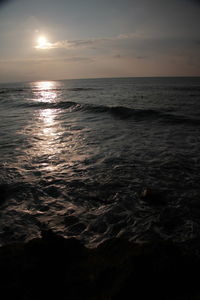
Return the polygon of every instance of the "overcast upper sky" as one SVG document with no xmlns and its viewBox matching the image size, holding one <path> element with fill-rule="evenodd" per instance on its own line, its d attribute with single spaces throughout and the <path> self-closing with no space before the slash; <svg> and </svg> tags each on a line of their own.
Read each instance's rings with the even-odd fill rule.
<svg viewBox="0 0 200 300">
<path fill-rule="evenodd" d="M 146 76 L 200 76 L 200 1 L 194 0 L 88 0 L 0 0 L 0 82 L 78 78 L 113 77 Z"/>
</svg>

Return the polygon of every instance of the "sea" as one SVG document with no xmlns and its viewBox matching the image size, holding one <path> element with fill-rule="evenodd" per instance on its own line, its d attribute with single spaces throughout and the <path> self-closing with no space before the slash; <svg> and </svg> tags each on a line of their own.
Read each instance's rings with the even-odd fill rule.
<svg viewBox="0 0 200 300">
<path fill-rule="evenodd" d="M 131 241 L 143 242 L 169 240 L 179 242 L 200 238 L 200 77 L 153 77 L 151 78 L 114 78 L 46 81 L 0 84 L 0 245 L 16 242 L 24 242 L 40 236 L 44 230 L 50 230 L 67 238 L 74 237 L 80 240 L 88 247 L 95 247 L 109 238 L 125 238 Z M 156 195 L 156 201 L 151 197 L 142 197 L 145 189 Z"/>
</svg>

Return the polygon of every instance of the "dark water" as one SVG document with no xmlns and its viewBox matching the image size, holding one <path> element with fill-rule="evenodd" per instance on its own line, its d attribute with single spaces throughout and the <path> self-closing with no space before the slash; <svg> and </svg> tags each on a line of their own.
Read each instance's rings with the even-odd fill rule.
<svg viewBox="0 0 200 300">
<path fill-rule="evenodd" d="M 50 228 L 64 236 L 74 236 L 81 239 L 87 246 L 94 246 L 110 237 L 127 237 L 131 240 L 186 240 L 200 236 L 200 139 L 199 135 L 200 123 L 200 78 L 125 78 L 121 79 L 104 79 L 40 82 L 0 85 L 0 187 L 1 193 L 0 216 L 0 244 L 16 241 L 24 241 L 40 235 L 41 230 Z M 164 202 L 161 206 L 142 201 L 138 196 L 145 186 L 159 192 Z"/>
</svg>

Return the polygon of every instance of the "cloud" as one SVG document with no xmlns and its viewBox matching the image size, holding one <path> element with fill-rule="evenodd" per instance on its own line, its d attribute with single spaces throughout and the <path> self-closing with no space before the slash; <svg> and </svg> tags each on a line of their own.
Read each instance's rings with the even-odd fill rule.
<svg viewBox="0 0 200 300">
<path fill-rule="evenodd" d="M 89 63 L 102 64 L 102 62 L 109 61 L 110 66 L 114 63 L 126 64 L 128 60 L 133 64 L 137 61 L 149 63 L 147 61 L 161 62 L 163 60 L 171 62 L 171 61 L 189 65 L 190 63 L 194 65 L 194 57 L 196 61 L 200 60 L 200 40 L 195 38 L 179 37 L 160 37 L 148 34 L 141 31 L 123 34 L 112 37 L 90 38 L 59 41 L 53 43 L 49 43 L 49 48 L 48 57 L 40 51 L 36 56 L 35 63 L 41 62 L 42 63 L 52 62 L 75 63 L 85 64 Z"/>
<path fill-rule="evenodd" d="M 89 50 L 91 49 L 96 50 L 107 50 L 111 52 L 118 52 L 112 55 L 118 55 L 122 56 L 119 50 L 123 52 L 131 53 L 136 52 L 138 57 L 144 57 L 143 53 L 158 54 L 159 52 L 162 56 L 163 53 L 173 53 L 179 51 L 184 52 L 184 51 L 192 48 L 194 49 L 200 45 L 200 41 L 199 39 L 183 37 L 159 37 L 148 34 L 141 32 L 135 32 L 137 33 L 121 34 L 115 37 L 111 37 L 93 38 L 88 39 L 68 40 L 58 41 L 54 43 L 47 43 L 43 49 L 60 49 L 76 51 L 80 49 Z"/>
<path fill-rule="evenodd" d="M 92 48 L 104 45 L 117 41 L 123 40 L 130 39 L 137 36 L 137 35 L 132 33 L 130 34 L 121 34 L 115 37 L 109 37 L 111 38 L 106 37 L 102 38 L 94 38 L 84 39 L 72 40 L 68 40 L 58 41 L 54 43 L 46 43 L 44 47 L 42 49 L 56 49 L 62 48 L 66 49 L 81 48 Z M 39 48 L 36 44 L 35 48 L 41 49 L 42 48 L 40 46 Z"/>
</svg>

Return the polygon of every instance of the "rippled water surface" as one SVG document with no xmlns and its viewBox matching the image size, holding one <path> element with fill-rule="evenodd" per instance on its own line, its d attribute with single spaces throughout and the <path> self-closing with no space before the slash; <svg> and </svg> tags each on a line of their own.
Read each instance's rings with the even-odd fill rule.
<svg viewBox="0 0 200 300">
<path fill-rule="evenodd" d="M 127 237 L 132 240 L 170 239 L 177 240 L 186 240 L 200 235 L 200 188 L 199 184 L 200 152 L 200 78 L 120 78 L 118 79 L 97 79 L 37 82 L 0 85 L 0 191 L 1 195 L 0 212 L 0 238 L 1 244 L 17 241 L 23 241 L 40 235 L 41 230 L 50 228 L 56 232 L 65 236 L 74 236 L 81 239 L 87 246 L 94 246 L 108 238 L 116 236 Z M 138 195 L 144 187 L 149 187 L 158 193 L 162 203 L 161 205 L 142 201 Z"/>
</svg>

